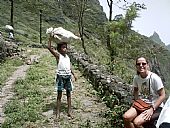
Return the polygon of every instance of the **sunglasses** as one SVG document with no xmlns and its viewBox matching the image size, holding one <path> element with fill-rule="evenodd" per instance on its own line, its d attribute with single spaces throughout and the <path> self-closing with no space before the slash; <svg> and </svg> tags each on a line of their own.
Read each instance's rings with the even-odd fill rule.
<svg viewBox="0 0 170 128">
<path fill-rule="evenodd" d="M 142 66 L 145 66 L 147 63 L 136 63 L 137 66 L 140 66 L 142 64 Z"/>
</svg>

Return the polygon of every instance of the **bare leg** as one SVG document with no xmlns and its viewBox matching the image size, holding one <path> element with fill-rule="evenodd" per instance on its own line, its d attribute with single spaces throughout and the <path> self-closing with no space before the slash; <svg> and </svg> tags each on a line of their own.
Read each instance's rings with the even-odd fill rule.
<svg viewBox="0 0 170 128">
<path fill-rule="evenodd" d="M 56 113 L 56 117 L 59 118 L 60 118 L 60 109 L 61 103 L 62 91 L 58 91 L 57 100 L 57 104 Z"/>
<path fill-rule="evenodd" d="M 143 128 L 142 125 L 148 120 L 144 120 L 145 113 L 142 113 L 136 117 L 133 121 L 134 124 L 136 128 Z"/>
<path fill-rule="evenodd" d="M 125 128 L 135 128 L 134 124 L 131 122 L 125 121 L 124 119 L 124 122 Z"/>
<path fill-rule="evenodd" d="M 133 108 L 132 107 L 126 112 L 125 112 L 124 116 L 123 114 L 124 124 L 125 128 L 135 128 L 135 127 L 132 121 L 134 120 L 137 115 L 137 111 Z"/>
<path fill-rule="evenodd" d="M 67 109 L 68 116 L 72 118 L 71 111 L 71 92 L 67 90 L 67 98 L 68 110 Z"/>
</svg>

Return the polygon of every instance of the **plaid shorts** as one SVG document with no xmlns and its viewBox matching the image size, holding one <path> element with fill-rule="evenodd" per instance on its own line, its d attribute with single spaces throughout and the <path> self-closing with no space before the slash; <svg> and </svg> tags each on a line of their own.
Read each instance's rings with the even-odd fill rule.
<svg viewBox="0 0 170 128">
<path fill-rule="evenodd" d="M 71 79 L 71 75 L 58 75 L 57 73 L 56 84 L 57 91 L 63 91 L 64 89 L 68 91 L 72 91 L 72 84 Z"/>
</svg>

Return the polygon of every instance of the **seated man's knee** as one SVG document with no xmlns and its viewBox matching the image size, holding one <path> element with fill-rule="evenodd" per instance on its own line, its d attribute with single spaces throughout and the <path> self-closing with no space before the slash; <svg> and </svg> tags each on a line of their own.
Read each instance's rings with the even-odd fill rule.
<svg viewBox="0 0 170 128">
<path fill-rule="evenodd" d="M 141 127 L 143 122 L 139 120 L 135 119 L 133 122 L 133 124 L 137 127 Z"/>
<path fill-rule="evenodd" d="M 123 119 L 126 121 L 131 121 L 131 116 L 129 114 L 125 113 L 124 112 Z"/>
</svg>

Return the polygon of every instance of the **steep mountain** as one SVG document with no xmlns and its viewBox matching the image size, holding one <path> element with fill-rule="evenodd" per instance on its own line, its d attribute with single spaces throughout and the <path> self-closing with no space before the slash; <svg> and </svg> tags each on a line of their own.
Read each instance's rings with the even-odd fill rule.
<svg viewBox="0 0 170 128">
<path fill-rule="evenodd" d="M 155 42 L 161 45 L 162 46 L 163 46 L 170 51 L 170 45 L 167 45 L 167 46 L 163 43 L 158 34 L 159 33 L 154 32 L 153 35 L 152 34 L 149 38 Z"/>
<path fill-rule="evenodd" d="M 165 46 L 165 45 L 160 38 L 158 34 L 159 33 L 154 32 L 153 35 L 152 34 L 149 38 L 155 42 L 163 46 Z"/>
<path fill-rule="evenodd" d="M 170 51 L 170 44 L 166 46 L 169 51 Z"/>
<path fill-rule="evenodd" d="M 42 43 L 46 44 L 47 40 L 46 29 L 50 27 L 57 27 L 61 26 L 69 30 L 78 35 L 78 27 L 77 6 L 75 6 L 74 0 L 64 0 L 60 1 L 52 0 L 49 1 L 45 0 L 38 0 L 40 1 L 32 0 L 13 0 L 14 4 L 13 14 L 14 30 L 14 35 L 16 40 L 23 43 L 23 45 L 28 46 L 32 44 L 40 44 L 40 10 L 42 10 L 42 19 L 41 23 L 42 27 Z M 132 78 L 132 73 L 136 72 L 135 71 L 133 66 L 136 55 L 147 55 L 152 58 L 151 62 L 152 61 L 156 68 L 159 66 L 161 73 L 168 85 L 169 85 L 170 81 L 170 52 L 164 48 L 164 45 L 156 32 L 149 38 L 133 31 L 130 37 L 132 41 L 126 42 L 126 52 L 123 57 L 124 58 L 119 58 L 116 64 L 113 64 L 114 72 L 117 76 L 120 72 L 120 77 Z M 98 0 L 88 0 L 86 6 L 84 14 L 84 22 L 85 46 L 87 49 L 88 55 L 99 65 L 109 66 L 106 68 L 110 70 L 109 53 L 106 47 L 106 34 L 105 27 L 107 19 L 105 14 Z M 6 0 L 0 0 L 0 6 L 1 4 L 0 13 L 0 30 L 5 37 L 9 36 L 5 29 L 5 25 L 10 23 L 10 12 L 11 2 Z M 120 45 L 120 51 L 118 45 L 118 41 L 117 44 L 112 44 L 117 46 L 118 52 L 123 53 L 125 49 L 121 49 L 125 46 Z M 80 43 L 75 44 L 75 49 L 83 51 Z M 125 79 L 126 82 L 131 83 L 131 79 L 129 80 Z M 118 62 L 122 61 L 123 63 L 121 66 Z"/>
<path fill-rule="evenodd" d="M 100 5 L 98 0 L 87 0 L 87 4 L 85 4 L 86 9 L 85 10 L 83 19 L 84 31 L 84 42 L 88 55 L 89 56 L 85 55 L 85 59 L 89 60 L 89 62 L 101 67 L 102 69 L 106 69 L 111 75 L 111 73 L 125 82 L 131 84 L 134 74 L 136 74 L 135 67 L 134 63 L 137 56 L 147 56 L 151 63 L 151 70 L 161 76 L 168 90 L 170 90 L 170 51 L 167 50 L 156 32 L 149 38 L 138 33 L 134 31 L 128 31 L 128 40 L 122 41 L 122 38 L 112 38 L 114 37 L 119 37 L 111 34 L 111 46 L 115 46 L 113 52 L 115 56 L 115 61 L 110 61 L 110 51 L 107 49 L 106 44 L 107 35 L 106 31 L 107 21 L 106 15 L 103 11 L 103 9 Z M 14 3 L 13 13 L 14 33 L 15 41 L 21 43 L 20 47 L 37 46 L 41 46 L 40 41 L 40 24 L 41 26 L 41 38 L 43 44 L 47 44 L 48 36 L 46 33 L 46 29 L 50 27 L 62 27 L 66 29 L 71 31 L 77 35 L 79 30 L 78 25 L 78 16 L 77 12 L 80 8 L 73 2 L 76 0 L 0 0 L 0 30 L 5 38 L 8 38 L 8 33 L 5 28 L 5 24 L 10 24 L 10 18 L 11 14 L 10 10 L 11 6 L 11 1 L 15 2 Z M 75 42 L 69 44 L 76 50 L 79 51 L 80 55 L 84 56 L 84 50 L 80 41 L 79 43 Z M 111 102 L 115 100 L 114 105 L 118 102 L 116 97 L 111 98 Z M 117 106 L 116 110 L 122 112 L 122 107 L 115 105 Z M 112 118 L 115 114 L 112 112 L 110 117 Z M 82 0 L 79 0 L 79 6 Z M 118 20 L 121 16 L 119 14 Z M 89 120 L 85 123 L 88 124 Z M 88 125 L 81 125 L 84 126 L 90 126 Z M 105 125 L 103 123 L 102 127 Z M 97 94 L 96 92 L 93 93 Z"/>
<path fill-rule="evenodd" d="M 13 20 L 15 36 L 15 39 L 20 40 L 27 44 L 28 42 L 30 43 L 34 43 L 39 42 L 40 20 L 40 10 L 42 10 L 42 36 L 43 42 L 45 38 L 46 40 L 46 35 L 45 33 L 47 28 L 52 26 L 53 27 L 57 27 L 61 26 L 74 32 L 74 33 L 78 33 L 78 29 L 77 24 L 78 17 L 76 11 L 79 9 L 74 3 L 75 0 L 65 0 L 61 1 L 51 0 L 50 1 L 44 0 L 37 1 L 33 0 L 22 0 L 24 1 L 18 0 L 13 1 Z M 89 0 L 91 1 L 87 1 L 85 13 L 84 11 L 84 18 L 85 30 L 88 30 L 88 33 L 92 34 L 96 33 L 96 30 L 101 27 L 100 26 L 104 24 L 106 20 L 107 20 L 106 15 L 103 11 L 98 0 Z M 1 0 L 0 2 L 1 6 L 0 11 L 0 31 L 2 31 L 3 35 L 7 36 L 8 34 L 5 30 L 5 25 L 10 23 L 11 10 L 10 12 L 11 5 L 11 1 Z"/>
</svg>

